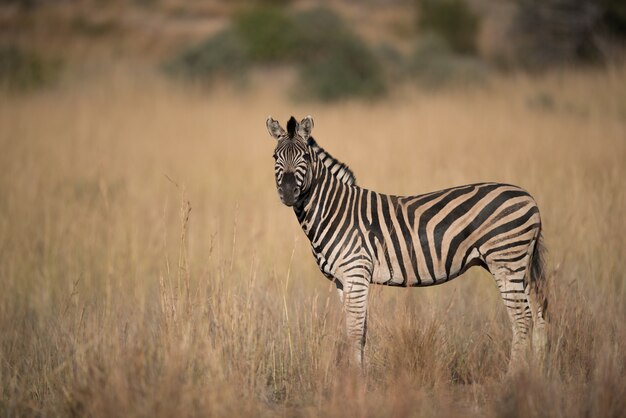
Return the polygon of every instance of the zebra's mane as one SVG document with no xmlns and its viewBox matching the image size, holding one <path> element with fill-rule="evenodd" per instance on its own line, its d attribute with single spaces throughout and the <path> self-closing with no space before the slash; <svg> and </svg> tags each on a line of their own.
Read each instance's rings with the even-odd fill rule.
<svg viewBox="0 0 626 418">
<path fill-rule="evenodd" d="M 316 153 L 318 157 L 335 177 L 347 185 L 356 185 L 356 177 L 349 167 L 335 158 L 317 144 L 313 137 L 309 137 L 308 144 Z"/>
</svg>

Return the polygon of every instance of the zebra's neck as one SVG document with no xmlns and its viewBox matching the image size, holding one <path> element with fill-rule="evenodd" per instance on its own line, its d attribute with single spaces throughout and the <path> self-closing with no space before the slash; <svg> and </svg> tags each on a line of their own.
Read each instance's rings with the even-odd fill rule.
<svg viewBox="0 0 626 418">
<path fill-rule="evenodd" d="M 302 229 L 312 242 L 320 226 L 330 214 L 330 204 L 327 200 L 342 194 L 340 189 L 356 187 L 356 179 L 353 173 L 347 165 L 339 161 L 318 145 L 311 136 L 308 140 L 308 144 L 312 151 L 312 177 L 310 187 L 302 198 L 293 208 Z"/>
<path fill-rule="evenodd" d="M 356 185 L 356 177 L 350 168 L 345 164 L 335 158 L 317 144 L 313 137 L 309 137 L 308 144 L 313 150 L 321 162 L 328 168 L 329 172 L 342 182 L 349 186 Z"/>
<path fill-rule="evenodd" d="M 313 176 L 310 187 L 307 192 L 306 197 L 293 207 L 299 223 L 312 244 L 316 240 L 318 233 L 322 231 L 324 225 L 329 221 L 333 213 L 333 202 L 337 196 L 341 196 L 349 189 L 358 189 L 357 185 L 348 185 L 343 178 L 341 179 L 331 172 L 322 159 L 316 154 L 313 158 Z"/>
</svg>

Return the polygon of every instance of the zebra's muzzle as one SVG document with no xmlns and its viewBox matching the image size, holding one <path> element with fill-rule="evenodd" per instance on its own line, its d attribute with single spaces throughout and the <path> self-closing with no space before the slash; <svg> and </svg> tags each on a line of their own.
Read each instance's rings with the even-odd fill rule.
<svg viewBox="0 0 626 418">
<path fill-rule="evenodd" d="M 281 184 L 279 184 L 277 188 L 279 196 L 283 204 L 288 206 L 292 206 L 296 203 L 301 191 L 297 184 L 295 177 L 293 173 L 286 173 L 283 178 Z"/>
</svg>

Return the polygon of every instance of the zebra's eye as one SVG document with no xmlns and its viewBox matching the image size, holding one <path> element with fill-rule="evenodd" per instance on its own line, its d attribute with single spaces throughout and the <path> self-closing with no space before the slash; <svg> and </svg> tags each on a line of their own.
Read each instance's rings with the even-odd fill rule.
<svg viewBox="0 0 626 418">
<path fill-rule="evenodd" d="M 273 154 L 272 157 L 275 161 L 277 158 L 278 158 L 276 154 Z"/>
<path fill-rule="evenodd" d="M 303 156 L 303 157 L 306 161 L 310 161 L 310 155 L 309 153 L 305 153 Z"/>
</svg>

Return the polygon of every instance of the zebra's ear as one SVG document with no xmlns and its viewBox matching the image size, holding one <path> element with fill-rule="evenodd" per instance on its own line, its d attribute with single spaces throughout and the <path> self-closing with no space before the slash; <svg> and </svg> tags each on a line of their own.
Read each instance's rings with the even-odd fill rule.
<svg viewBox="0 0 626 418">
<path fill-rule="evenodd" d="M 284 129 L 280 126 L 279 122 L 275 120 L 270 116 L 269 115 L 266 121 L 266 124 L 269 134 L 277 140 L 286 135 L 286 133 Z"/>
<path fill-rule="evenodd" d="M 312 131 L 314 124 L 313 119 L 310 115 L 308 116 L 307 116 L 303 119 L 302 120 L 298 126 L 298 133 L 304 140 L 308 140 L 308 139 L 311 135 L 311 131 Z"/>
</svg>

